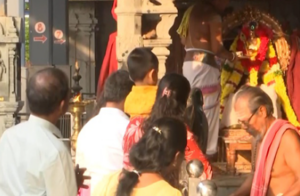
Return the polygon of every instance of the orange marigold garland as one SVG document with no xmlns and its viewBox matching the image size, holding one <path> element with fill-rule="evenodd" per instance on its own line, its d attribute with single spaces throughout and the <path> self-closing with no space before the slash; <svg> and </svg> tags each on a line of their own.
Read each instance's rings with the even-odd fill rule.
<svg viewBox="0 0 300 196">
<path fill-rule="evenodd" d="M 263 79 L 263 83 L 266 85 L 270 85 L 275 84 L 275 90 L 277 94 L 285 112 L 288 120 L 295 126 L 299 128 L 300 124 L 293 109 L 291 105 L 290 100 L 287 94 L 287 91 L 283 77 L 283 74 L 277 61 L 276 53 L 274 48 L 271 42 L 269 44 L 269 48 L 267 56 L 268 56 L 268 61 L 270 62 L 265 61 L 265 64 L 267 64 L 269 69 L 265 75 L 264 73 Z"/>
</svg>

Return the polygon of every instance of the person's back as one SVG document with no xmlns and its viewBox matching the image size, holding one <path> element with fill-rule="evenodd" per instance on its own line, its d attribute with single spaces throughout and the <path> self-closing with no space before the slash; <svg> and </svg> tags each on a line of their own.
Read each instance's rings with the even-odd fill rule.
<svg viewBox="0 0 300 196">
<path fill-rule="evenodd" d="M 31 114 L 28 121 L 15 126 L 5 131 L 0 140 L 0 196 L 7 196 L 34 195 L 61 196 L 75 196 L 77 193 L 77 186 L 75 178 L 75 174 L 70 152 L 59 138 L 62 138 L 61 133 L 55 125 L 61 115 L 65 113 L 68 107 L 70 96 L 68 80 L 67 76 L 60 70 L 53 68 L 48 68 L 38 72 L 31 77 L 27 86 L 26 93 Z"/>
<path fill-rule="evenodd" d="M 76 188 L 74 172 L 67 176 L 62 176 L 60 172 L 64 172 L 55 167 L 56 161 L 60 159 L 62 162 L 68 164 L 63 167 L 69 167 L 73 164 L 71 161 L 69 152 L 63 142 L 57 139 L 57 136 L 61 137 L 58 129 L 53 125 L 32 115 L 28 121 L 20 124 L 5 131 L 1 139 L 0 146 L 0 177 L 0 196 L 17 196 L 25 194 L 36 195 L 54 195 L 51 191 L 46 189 L 52 184 L 45 183 L 45 178 L 52 178 L 55 180 L 66 178 L 67 181 L 74 182 L 70 184 L 63 184 L 66 186 L 73 186 L 74 188 L 73 193 L 67 192 L 67 189 L 61 189 L 60 195 L 76 195 Z M 49 128 L 47 131 L 45 126 Z M 5 157 L 1 156 L 5 154 Z"/>
<path fill-rule="evenodd" d="M 131 116 L 129 117 L 144 116 L 148 116 L 150 113 L 155 100 L 156 93 L 157 89 L 156 84 L 157 84 L 158 66 L 158 60 L 156 56 L 149 49 L 145 48 L 135 48 L 129 55 L 127 61 L 128 70 L 130 75 L 131 80 L 133 80 L 135 84 L 132 89 L 132 90 L 127 97 L 125 103 L 125 112 Z"/>
<path fill-rule="evenodd" d="M 100 110 L 97 115 L 90 120 L 82 129 L 78 137 L 77 144 L 76 163 L 87 168 L 86 173 L 91 176 L 90 186 L 92 191 L 94 187 L 102 178 L 102 177 L 111 172 L 120 170 L 122 167 L 123 155 L 122 142 L 125 131 L 129 121 L 129 117 L 124 112 L 124 102 L 126 97 L 131 90 L 133 83 L 129 78 L 128 72 L 124 70 L 119 70 L 109 76 L 105 83 L 103 92 L 103 100 L 98 103 L 100 104 L 104 103 L 104 106 Z"/>
<path fill-rule="evenodd" d="M 161 118 L 154 122 L 152 126 L 136 145 L 132 149 L 130 153 L 130 159 L 135 170 L 118 172 L 106 176 L 102 182 L 100 182 L 96 189 L 92 194 L 92 196 L 150 196 L 154 195 L 157 196 L 163 196 L 167 195 L 174 196 L 181 196 L 180 191 L 171 186 L 168 182 L 165 181 L 164 174 L 166 175 L 170 172 L 179 175 L 179 170 L 183 160 L 183 156 L 186 145 L 186 127 L 182 122 L 174 118 Z"/>
<path fill-rule="evenodd" d="M 178 31 L 178 32 L 185 47 L 186 53 L 183 66 L 183 74 L 188 80 L 192 88 L 198 88 L 202 91 L 204 99 L 204 111 L 208 121 L 209 129 L 206 154 L 214 158 L 217 152 L 219 125 L 219 118 L 220 108 L 219 104 L 220 84 L 220 65 L 216 62 L 216 58 L 227 59 L 233 62 L 236 58 L 236 54 L 228 51 L 223 47 L 222 38 L 222 20 L 220 14 L 226 7 L 228 0 L 201 0 L 187 10 Z"/>
<path fill-rule="evenodd" d="M 178 190 L 174 188 L 164 180 L 159 181 L 144 187 L 138 188 L 134 188 L 131 193 L 130 196 L 181 196 L 181 194 Z M 117 189 L 120 177 L 123 174 L 119 171 L 105 177 L 108 178 L 100 184 L 96 191 L 92 193 L 92 196 L 115 196 L 116 194 Z"/>
<path fill-rule="evenodd" d="M 185 48 L 201 48 L 210 51 L 212 51 L 212 47 L 210 42 L 211 38 L 211 33 L 209 24 L 214 22 L 218 22 L 221 23 L 221 18 L 214 8 L 209 3 L 203 2 L 198 2 L 193 6 L 193 10 L 191 11 L 189 20 L 187 36 L 185 40 Z"/>
</svg>

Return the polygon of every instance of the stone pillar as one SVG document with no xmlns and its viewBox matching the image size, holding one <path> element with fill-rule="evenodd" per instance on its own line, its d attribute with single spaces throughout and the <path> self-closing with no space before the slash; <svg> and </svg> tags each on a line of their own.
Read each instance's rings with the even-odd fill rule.
<svg viewBox="0 0 300 196">
<path fill-rule="evenodd" d="M 117 26 L 116 51 L 119 68 L 123 67 L 122 66 L 124 61 L 126 61 L 128 55 L 134 48 L 143 46 L 143 41 L 141 33 L 142 21 L 142 0 L 122 0 L 118 1 L 117 8 L 114 10 L 117 15 Z"/>
<path fill-rule="evenodd" d="M 127 55 L 136 47 L 143 47 L 152 48 L 152 50 L 157 56 L 159 60 L 159 79 L 165 74 L 166 70 L 165 64 L 166 60 L 170 53 L 168 49 L 169 46 L 172 42 L 169 32 L 170 29 L 174 23 L 174 21 L 177 16 L 177 9 L 174 4 L 173 0 L 162 0 L 156 1 L 156 4 L 152 3 L 148 0 L 140 1 L 142 0 L 127 0 L 118 2 L 116 12 L 118 16 L 118 20 L 117 22 L 118 26 L 117 47 L 117 56 L 120 67 L 122 64 L 122 62 L 126 61 Z M 156 35 L 154 39 L 143 39 L 141 34 L 142 26 L 148 24 L 142 24 L 142 15 L 155 15 L 160 17 L 160 21 L 156 27 L 155 31 Z"/>
<path fill-rule="evenodd" d="M 80 73 L 82 77 L 79 84 L 83 87 L 82 92 L 85 93 L 95 93 L 95 32 L 95 27 L 97 23 L 94 13 L 94 2 L 69 2 L 69 30 L 70 34 L 69 39 L 70 47 L 69 51 L 70 53 L 70 61 L 69 61 L 72 66 L 72 75 L 74 72 L 74 65 L 77 60 L 80 67 Z"/>
<path fill-rule="evenodd" d="M 163 77 L 166 71 L 166 60 L 170 53 L 169 49 L 168 48 L 169 46 L 172 42 L 171 37 L 169 33 L 170 28 L 173 26 L 175 18 L 177 17 L 177 9 L 174 4 L 173 0 L 161 0 L 161 5 L 155 5 L 151 3 L 144 4 L 143 8 L 144 12 L 147 11 L 148 13 L 155 14 L 159 14 L 161 20 L 158 24 L 156 28 L 156 38 L 155 42 L 148 42 L 146 46 L 149 47 L 153 47 L 153 51 L 157 56 L 159 60 L 159 70 L 158 77 L 161 78 Z"/>
<path fill-rule="evenodd" d="M 19 52 L 17 49 L 17 44 L 21 43 L 20 37 L 21 21 L 21 17 L 16 17 L 2 16 L 0 19 L 0 28 L 1 26 L 0 35 L 1 38 L 0 43 L 0 137 L 4 131 L 15 124 L 14 114 L 18 112 L 22 108 L 23 104 L 17 95 L 20 87 L 17 82 L 17 70 L 19 65 L 16 64 L 16 59 Z"/>
</svg>

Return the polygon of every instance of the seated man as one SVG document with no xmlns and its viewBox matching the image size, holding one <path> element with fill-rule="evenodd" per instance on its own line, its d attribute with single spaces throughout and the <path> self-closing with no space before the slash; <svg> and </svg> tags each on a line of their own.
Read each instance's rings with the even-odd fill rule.
<svg viewBox="0 0 300 196">
<path fill-rule="evenodd" d="M 103 104 L 103 105 L 98 114 L 87 123 L 82 129 L 78 137 L 77 144 L 76 159 L 76 163 L 87 168 L 87 172 L 91 177 L 90 188 L 91 192 L 97 183 L 101 180 L 103 176 L 111 172 L 119 170 L 123 167 L 123 154 L 122 143 L 124 134 L 130 118 L 124 113 L 124 103 L 127 96 L 132 89 L 133 83 L 130 79 L 127 71 L 123 70 L 120 70 L 115 72 L 109 76 L 105 83 L 102 97 L 102 101 L 97 104 Z"/>
<path fill-rule="evenodd" d="M 278 195 L 291 196 L 300 195 L 300 137 L 296 128 L 287 121 L 279 119 L 275 119 L 273 115 L 274 109 L 270 97 L 259 88 L 255 87 L 247 86 L 238 91 L 236 97 L 234 104 L 234 110 L 238 117 L 239 122 L 242 124 L 244 129 L 253 136 L 256 141 L 259 150 L 256 154 L 256 165 L 254 173 L 250 174 L 248 178 L 244 183 L 232 196 L 242 196 L 246 195 L 257 196 L 280 196 Z"/>
</svg>

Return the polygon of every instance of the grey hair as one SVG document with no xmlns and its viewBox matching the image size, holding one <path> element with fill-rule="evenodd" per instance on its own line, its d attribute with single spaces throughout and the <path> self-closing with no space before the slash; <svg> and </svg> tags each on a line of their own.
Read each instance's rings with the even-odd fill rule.
<svg viewBox="0 0 300 196">
<path fill-rule="evenodd" d="M 264 106 L 266 108 L 267 114 L 268 116 L 272 116 L 274 111 L 274 109 L 272 101 L 268 94 L 258 87 L 254 87 L 246 85 L 243 85 L 236 94 L 235 97 L 235 103 L 238 99 L 243 98 L 247 98 L 248 100 L 248 108 L 249 108 L 251 112 L 255 112 L 260 106 Z"/>
</svg>

